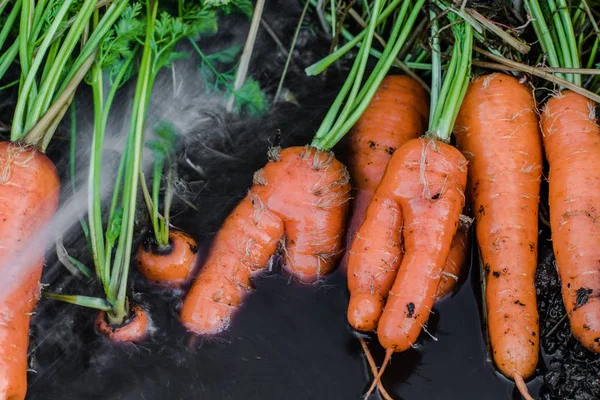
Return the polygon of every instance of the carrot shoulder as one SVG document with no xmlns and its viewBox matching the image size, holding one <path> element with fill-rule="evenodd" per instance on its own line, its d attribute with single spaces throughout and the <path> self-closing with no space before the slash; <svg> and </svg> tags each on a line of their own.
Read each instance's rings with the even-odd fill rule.
<svg viewBox="0 0 600 400">
<path fill-rule="evenodd" d="M 0 399 L 24 399 L 27 387 L 27 357 L 30 316 L 37 302 L 39 291 L 39 282 L 44 261 L 45 240 L 40 234 L 50 223 L 58 207 L 59 189 L 60 182 L 54 165 L 45 155 L 34 148 L 17 143 L 0 142 L 0 273 L 2 277 L 2 289 L 0 296 Z"/>
<path fill-rule="evenodd" d="M 399 75 L 393 75 L 385 77 L 371 102 L 359 120 L 349 133 L 349 149 L 348 168 L 352 179 L 355 192 L 347 235 L 347 249 L 349 249 L 356 233 L 365 218 L 365 213 L 375 190 L 383 175 L 386 167 L 394 151 L 408 141 L 417 138 L 426 131 L 429 109 L 427 94 L 421 85 L 410 77 Z M 345 267 L 348 254 L 346 254 L 341 266 Z"/>
<path fill-rule="evenodd" d="M 600 239 L 600 214 L 598 210 L 600 202 L 600 130 L 594 112 L 595 104 L 580 95 L 573 92 L 566 91 L 548 101 L 541 115 L 541 121 L 545 153 L 550 166 L 549 183 L 549 201 L 553 248 L 562 285 L 563 301 L 570 320 L 571 329 L 575 338 L 591 351 L 600 353 L 600 247 L 597 243 Z"/>
<path fill-rule="evenodd" d="M 347 214 L 350 187 L 348 174 L 344 166 L 334 158 L 332 153 L 323 152 L 307 146 L 283 149 L 261 170 L 255 172 L 254 183 L 248 194 L 229 216 L 218 233 L 207 258 L 183 303 L 181 318 L 186 328 L 198 334 L 213 334 L 221 332 L 229 325 L 232 314 L 242 303 L 244 296 L 252 288 L 251 275 L 265 268 L 280 246 L 284 256 L 284 269 L 295 277 L 305 282 L 313 282 L 332 271 L 341 254 L 342 244 L 341 238 Z"/>
<path fill-rule="evenodd" d="M 531 92 L 515 78 L 502 74 L 491 74 L 474 79 L 469 86 L 455 125 L 457 144 L 469 160 L 469 189 L 476 226 L 476 232 L 486 276 L 486 295 L 488 328 L 495 364 L 503 374 L 512 379 L 527 378 L 533 374 L 538 363 L 539 339 L 538 316 L 534 283 L 537 264 L 538 226 L 538 212 L 542 158 L 542 150 L 535 102 Z"/>
</svg>

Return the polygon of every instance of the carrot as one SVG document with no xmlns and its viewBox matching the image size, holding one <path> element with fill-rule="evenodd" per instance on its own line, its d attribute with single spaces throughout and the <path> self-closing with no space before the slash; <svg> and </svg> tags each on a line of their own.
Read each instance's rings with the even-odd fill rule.
<svg viewBox="0 0 600 400">
<path fill-rule="evenodd" d="M 350 324 L 353 328 L 365 332 L 375 330 L 391 288 L 396 278 L 404 253 L 401 234 L 403 223 L 401 216 L 402 207 L 398 205 L 390 198 L 385 198 L 382 202 L 373 208 L 374 215 L 366 220 L 360 231 L 362 235 L 355 239 L 355 243 L 350 252 L 348 268 L 350 298 L 347 317 Z M 461 227 L 454 236 L 442 273 L 435 297 L 440 299 L 451 293 L 456 287 L 464 271 L 468 248 L 468 235 L 466 230 Z"/>
<path fill-rule="evenodd" d="M 364 220 L 366 209 L 394 151 L 409 140 L 416 138 L 426 131 L 429 108 L 426 92 L 418 82 L 406 76 L 392 75 L 385 78 L 364 113 L 349 133 L 349 151 L 348 168 L 352 179 L 355 192 L 347 234 L 347 249 L 350 248 L 356 232 Z M 346 251 L 340 267 L 345 268 L 348 256 Z"/>
<path fill-rule="evenodd" d="M 394 153 L 367 209 L 365 220 L 357 234 L 350 253 L 348 284 L 351 294 L 348 313 L 350 320 L 354 312 L 362 313 L 367 324 L 376 325 L 379 342 L 386 350 L 384 362 L 367 393 L 366 398 L 376 388 L 393 353 L 405 351 L 415 344 L 427 321 L 437 295 L 442 275 L 464 206 L 464 195 L 467 178 L 467 161 L 460 151 L 448 144 L 458 110 L 468 84 L 473 38 L 472 27 L 452 14 L 447 14 L 455 40 L 447 73 L 442 85 L 441 54 L 438 42 L 432 53 L 432 102 L 428 136 L 410 140 Z M 358 274 L 353 271 L 354 258 L 360 259 L 371 268 Z M 388 285 L 391 280 L 393 284 L 388 294 L 377 291 L 377 282 Z M 432 23 L 432 35 L 437 38 L 439 20 L 435 19 Z M 362 292 L 353 293 L 358 281 L 363 281 Z M 351 300 L 354 294 L 370 308 Z M 374 317 L 385 302 L 378 322 Z M 371 289 L 366 291 L 364 282 L 371 281 Z M 357 312 L 351 308 L 359 306 Z M 370 298 L 376 301 L 366 302 Z"/>
<path fill-rule="evenodd" d="M 97 332 L 106 336 L 111 340 L 115 342 L 130 343 L 139 343 L 146 339 L 151 329 L 151 322 L 147 311 L 138 305 L 132 305 L 130 308 L 130 317 L 123 323 L 115 326 L 107 322 L 107 317 L 104 311 L 99 312 L 95 323 Z"/>
<path fill-rule="evenodd" d="M 0 399 L 24 399 L 27 387 L 27 357 L 30 316 L 37 302 L 39 293 L 39 280 L 41 276 L 44 259 L 45 243 L 37 242 L 37 236 L 51 221 L 58 207 L 60 183 L 55 166 L 44 154 L 33 147 L 20 143 L 0 142 L 0 272 L 7 283 L 0 296 Z M 35 245 L 30 244 L 35 240 Z"/>
<path fill-rule="evenodd" d="M 165 249 L 161 249 L 151 240 L 145 241 L 138 249 L 136 260 L 138 269 L 145 278 L 151 281 L 159 283 L 160 285 L 172 288 L 179 288 L 188 282 L 192 275 L 198 250 L 196 242 L 193 238 L 183 232 L 170 230 L 169 235 L 169 244 Z"/>
<path fill-rule="evenodd" d="M 198 334 L 216 334 L 227 328 L 234 310 L 240 306 L 246 293 L 251 289 L 251 275 L 266 267 L 270 258 L 281 244 L 285 260 L 284 269 L 305 282 L 312 282 L 331 271 L 341 255 L 341 234 L 347 213 L 350 187 L 348 173 L 344 166 L 330 154 L 307 146 L 287 148 L 276 154 L 264 168 L 255 173 L 254 184 L 245 199 L 238 205 L 227 219 L 217 235 L 203 267 L 185 299 L 181 312 L 181 320 L 188 329 Z"/>
<path fill-rule="evenodd" d="M 486 297 L 489 338 L 496 366 L 506 376 L 516 381 L 528 378 L 534 373 L 538 361 L 539 343 L 539 331 L 536 295 L 534 284 L 537 264 L 538 226 L 538 210 L 542 161 L 542 148 L 535 102 L 531 92 L 515 78 L 502 74 L 491 74 L 472 80 L 457 119 L 455 131 L 458 146 L 469 159 L 469 191 L 475 216 L 476 232 L 486 276 Z"/>
<path fill-rule="evenodd" d="M 562 296 L 574 337 L 590 351 L 600 354 L 600 270 L 598 266 L 600 251 L 596 243 L 600 235 L 597 209 L 600 199 L 600 177 L 598 169 L 600 165 L 600 131 L 594 111 L 595 104 L 578 94 L 568 91 L 564 91 L 557 96 L 549 100 L 545 106 L 541 115 L 541 122 L 545 152 L 550 167 L 549 182 L 549 201 L 553 248 L 562 285 Z"/>
<path fill-rule="evenodd" d="M 466 263 L 469 247 L 469 238 L 468 227 L 459 226 L 459 227 L 452 241 L 450 251 L 444 267 L 438 288 L 436 298 L 439 299 L 446 297 L 454 291 L 462 279 L 466 269 Z"/>
<path fill-rule="evenodd" d="M 401 211 L 403 240 L 405 253 L 387 300 L 377 327 L 378 338 L 383 347 L 394 352 L 404 351 L 413 345 L 427 320 L 435 299 L 444 266 L 450 252 L 451 243 L 459 224 L 459 217 L 464 204 L 464 192 L 466 184 L 467 162 L 463 155 L 452 146 L 439 141 L 423 138 L 410 141 L 394 153 L 383 179 L 375 193 L 372 204 L 376 205 L 394 202 Z M 367 220 L 372 211 L 370 206 L 367 212 Z"/>
</svg>

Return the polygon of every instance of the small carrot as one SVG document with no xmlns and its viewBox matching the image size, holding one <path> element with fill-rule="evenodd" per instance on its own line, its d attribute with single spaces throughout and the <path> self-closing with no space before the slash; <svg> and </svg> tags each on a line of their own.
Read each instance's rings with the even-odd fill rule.
<svg viewBox="0 0 600 400">
<path fill-rule="evenodd" d="M 347 213 L 350 187 L 348 173 L 344 166 L 330 154 L 307 146 L 288 148 L 273 154 L 272 160 L 262 169 L 255 173 L 254 184 L 246 197 L 232 212 L 217 235 L 203 267 L 185 299 L 181 312 L 181 320 L 188 329 L 198 334 L 216 334 L 227 328 L 234 310 L 240 306 L 246 293 L 252 288 L 250 276 L 266 267 L 271 257 L 281 245 L 284 256 L 284 269 L 303 281 L 311 282 L 332 271 L 341 254 L 342 245 L 340 236 Z"/>
<path fill-rule="evenodd" d="M 147 311 L 138 305 L 131 305 L 129 308 L 130 312 L 130 316 L 121 324 L 114 326 L 107 322 L 107 317 L 105 312 L 101 311 L 96 318 L 96 328 L 97 332 L 105 336 L 114 342 L 129 343 L 138 343 L 145 340 L 150 332 L 151 328 L 151 322 Z"/>
<path fill-rule="evenodd" d="M 30 316 L 37 302 L 39 294 L 39 280 L 41 276 L 44 259 L 45 243 L 38 242 L 36 235 L 49 225 L 58 207 L 60 183 L 55 166 L 45 155 L 34 147 L 19 143 L 0 142 L 0 273 L 4 277 L 6 289 L 0 295 L 0 399 L 24 399 L 27 387 L 27 357 Z"/>
<path fill-rule="evenodd" d="M 550 168 L 549 181 L 549 206 L 553 248 L 562 285 L 563 300 L 570 322 L 571 330 L 576 339 L 592 352 L 600 353 L 600 270 L 598 266 L 600 251 L 597 241 L 600 236 L 600 227 L 598 219 L 598 205 L 600 201 L 600 129 L 594 112 L 595 104 L 577 93 L 564 91 L 548 101 L 541 114 L 544 148 Z"/>
<path fill-rule="evenodd" d="M 169 244 L 165 249 L 160 249 L 153 240 L 148 240 L 141 244 L 138 250 L 136 258 L 138 269 L 145 278 L 162 286 L 173 288 L 179 288 L 190 280 L 195 266 L 198 249 L 196 242 L 193 238 L 183 232 L 179 231 L 170 230 L 169 235 Z"/>
<path fill-rule="evenodd" d="M 409 77 L 398 75 L 386 76 L 373 99 L 357 123 L 348 134 L 349 144 L 349 151 L 348 168 L 352 179 L 355 192 L 347 234 L 347 250 L 350 248 L 356 232 L 364 220 L 366 209 L 394 151 L 409 140 L 420 137 L 426 130 L 429 111 L 427 94 L 421 85 Z M 348 253 L 346 253 L 339 267 L 346 268 Z"/>
<path fill-rule="evenodd" d="M 542 147 L 535 102 L 532 93 L 514 77 L 502 74 L 492 74 L 475 78 L 469 87 L 456 122 L 455 132 L 458 146 L 469 159 L 469 191 L 475 218 L 477 237 L 485 270 L 488 331 L 495 364 L 503 374 L 519 383 L 533 374 L 537 365 L 539 348 L 539 331 L 536 295 L 534 284 L 537 264 L 538 226 L 538 211 L 542 162 Z"/>
</svg>

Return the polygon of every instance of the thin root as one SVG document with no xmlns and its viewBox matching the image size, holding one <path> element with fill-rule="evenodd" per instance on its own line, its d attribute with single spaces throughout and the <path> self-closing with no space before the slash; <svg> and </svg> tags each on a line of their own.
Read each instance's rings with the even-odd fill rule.
<svg viewBox="0 0 600 400">
<path fill-rule="evenodd" d="M 392 355 L 393 355 L 394 351 L 392 349 L 388 349 L 387 348 L 385 357 L 381 367 L 378 373 L 375 377 L 371 386 L 367 392 L 364 397 L 366 399 L 370 396 L 373 391 L 380 383 L 381 377 L 390 361 Z"/>
<path fill-rule="evenodd" d="M 521 395 L 527 400 L 534 400 L 532 396 L 529 393 L 526 385 L 523 379 L 520 375 L 515 375 L 514 378 L 515 383 Z"/>
<path fill-rule="evenodd" d="M 375 362 L 369 349 L 363 337 L 359 337 L 359 341 L 363 350 L 365 356 L 367 360 L 371 370 L 374 378 L 378 375 L 378 371 Z M 393 399 L 386 390 L 381 382 L 378 382 L 377 387 L 382 397 L 386 400 L 393 400 Z"/>
</svg>

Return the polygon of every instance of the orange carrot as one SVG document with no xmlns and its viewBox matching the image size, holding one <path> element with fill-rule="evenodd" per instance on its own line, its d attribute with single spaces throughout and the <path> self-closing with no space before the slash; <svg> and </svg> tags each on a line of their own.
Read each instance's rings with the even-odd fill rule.
<svg viewBox="0 0 600 400">
<path fill-rule="evenodd" d="M 458 285 L 467 269 L 466 263 L 469 247 L 469 242 L 468 227 L 460 226 L 455 235 L 452 241 L 450 251 L 444 267 L 438 288 L 436 298 L 439 299 L 443 298 L 452 293 Z"/>
<path fill-rule="evenodd" d="M 155 242 L 148 241 L 139 246 L 136 258 L 138 269 L 143 276 L 149 280 L 171 288 L 179 288 L 187 283 L 192 275 L 198 250 L 196 242 L 193 238 L 183 232 L 179 231 L 170 230 L 169 235 L 169 245 L 165 250 L 158 249 Z"/>
<path fill-rule="evenodd" d="M 350 144 L 348 166 L 355 190 L 350 220 L 347 233 L 347 249 L 350 248 L 356 232 L 364 220 L 366 209 L 394 151 L 409 140 L 417 138 L 423 134 L 427 127 L 429 108 L 426 92 L 418 82 L 406 76 L 392 75 L 385 78 L 364 113 L 349 133 Z M 339 268 L 346 268 L 348 254 L 346 252 Z"/>
<path fill-rule="evenodd" d="M 598 265 L 600 258 L 600 248 L 597 242 L 600 237 L 600 230 L 598 206 L 600 197 L 600 131 L 594 111 L 596 105 L 581 95 L 568 91 L 564 91 L 548 101 L 541 115 L 541 122 L 545 152 L 550 167 L 549 182 L 549 201 L 553 248 L 562 285 L 563 300 L 570 322 L 571 330 L 575 338 L 589 350 L 600 354 L 600 269 Z"/>
<path fill-rule="evenodd" d="M 389 351 L 398 352 L 406 350 L 413 345 L 427 320 L 435 299 L 444 266 L 450 252 L 451 243 L 459 224 L 459 217 L 464 205 L 464 192 L 466 184 L 467 162 L 463 155 L 452 146 L 438 141 L 423 138 L 410 141 L 396 152 L 389 163 L 388 170 L 375 193 L 372 204 L 376 207 L 381 203 L 393 201 L 401 211 L 402 223 L 402 231 L 405 253 L 377 327 L 378 337 L 381 345 Z M 369 205 L 367 219 L 372 211 Z"/>
<path fill-rule="evenodd" d="M 344 166 L 334 158 L 332 153 L 320 151 L 307 146 L 288 148 L 273 154 L 272 160 L 262 169 L 255 173 L 254 184 L 246 197 L 232 212 L 217 235 L 207 258 L 184 301 L 181 311 L 181 320 L 189 330 L 198 334 L 213 334 L 221 332 L 229 325 L 232 314 L 242 303 L 245 295 L 252 288 L 251 275 L 266 267 L 280 245 L 284 256 L 284 269 L 303 282 L 313 282 L 331 271 L 341 255 L 341 236 L 347 213 L 350 187 L 348 173 Z"/>
<path fill-rule="evenodd" d="M 117 326 L 112 326 L 107 322 L 106 313 L 102 311 L 98 314 L 95 324 L 97 332 L 106 336 L 114 342 L 133 343 L 139 343 L 146 339 L 151 329 L 151 323 L 147 311 L 138 305 L 132 305 L 130 308 L 130 316 L 124 323 Z"/>
<path fill-rule="evenodd" d="M 24 399 L 27 387 L 27 357 L 30 316 L 38 300 L 40 279 L 44 260 L 45 243 L 39 243 L 36 237 L 51 221 L 58 207 L 59 191 L 60 182 L 54 165 L 44 154 L 33 147 L 18 143 L 0 142 L 0 272 L 8 290 L 0 294 L 0 376 L 0 399 Z M 35 246 L 30 246 L 35 239 Z"/>
<path fill-rule="evenodd" d="M 469 159 L 469 188 L 476 225 L 476 232 L 486 276 L 486 301 L 488 328 L 495 364 L 503 374 L 519 383 L 533 374 L 538 363 L 539 341 L 538 316 L 534 283 L 537 264 L 538 226 L 538 212 L 542 158 L 542 149 L 535 103 L 532 93 L 515 78 L 502 74 L 491 74 L 474 79 L 468 89 L 456 122 L 455 131 L 458 146 Z"/>
<path fill-rule="evenodd" d="M 384 363 L 369 392 L 375 388 L 392 354 L 403 351 L 414 345 L 428 318 L 435 301 L 443 270 L 450 251 L 452 241 L 459 225 L 460 213 L 464 206 L 464 193 L 467 176 L 467 161 L 455 147 L 433 139 L 421 138 L 409 141 L 395 152 L 367 210 L 365 221 L 359 230 L 351 251 L 348 276 L 351 299 L 349 307 L 349 319 L 351 318 L 352 296 L 362 300 L 368 296 L 377 296 L 385 306 L 376 327 L 380 344 L 387 350 Z M 370 259 L 373 269 L 380 269 L 382 277 L 375 275 L 360 276 L 353 273 L 354 258 Z M 380 282 L 384 280 L 394 282 L 386 302 L 383 294 L 372 291 L 364 282 Z M 397 257 L 394 252 L 399 253 L 402 240 L 405 251 L 404 257 Z M 393 218 L 381 218 L 388 212 L 393 214 Z M 394 277 L 396 269 L 399 273 Z M 356 284 L 361 279 L 361 285 Z"/>
</svg>

